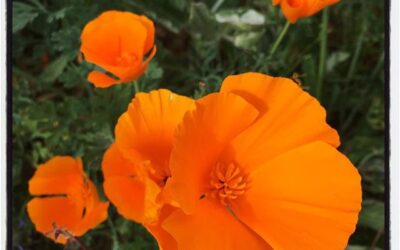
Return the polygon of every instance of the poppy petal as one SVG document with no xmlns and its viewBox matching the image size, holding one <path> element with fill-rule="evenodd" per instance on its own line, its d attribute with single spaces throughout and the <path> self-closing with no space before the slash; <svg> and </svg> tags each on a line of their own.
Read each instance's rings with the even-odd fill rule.
<svg viewBox="0 0 400 250">
<path fill-rule="evenodd" d="M 283 14 L 288 21 L 293 24 L 294 23 L 296 23 L 300 17 L 301 17 L 306 13 L 303 13 L 303 9 L 298 7 L 293 7 L 287 0 L 283 0 L 281 3 L 281 9 Z"/>
<path fill-rule="evenodd" d="M 153 49 L 154 44 L 155 30 L 153 22 L 145 16 L 141 15 L 142 16 L 137 16 L 137 18 L 143 25 L 146 28 L 147 32 L 146 40 L 144 46 L 144 54 L 148 53 L 149 52 L 152 47 Z"/>
<path fill-rule="evenodd" d="M 317 100 L 304 91 L 290 79 L 277 77 L 272 77 L 258 73 L 244 73 L 246 74 L 235 75 L 227 77 L 224 81 L 221 90 L 223 92 L 231 92 L 241 96 L 260 110 L 262 116 L 248 129 L 235 139 L 232 146 L 235 148 L 237 160 L 247 166 L 256 167 L 267 160 L 289 150 L 313 141 L 324 141 L 336 147 L 340 145 L 339 137 L 336 131 L 329 126 L 326 122 L 326 113 L 324 109 Z"/>
<path fill-rule="evenodd" d="M 144 220 L 144 205 L 145 187 L 143 183 L 137 178 L 122 177 L 116 176 L 116 177 L 105 179 L 104 184 L 103 182 L 104 191 L 108 199 L 117 207 L 118 213 L 127 219 L 139 222 Z"/>
<path fill-rule="evenodd" d="M 92 205 L 90 209 L 86 208 L 87 210 L 85 214 L 85 215 L 81 221 L 76 227 L 75 231 L 76 235 L 81 235 L 85 234 L 88 230 L 93 228 L 95 227 L 107 219 L 108 215 L 108 210 L 109 202 L 96 202 L 96 203 Z"/>
<path fill-rule="evenodd" d="M 360 177 L 356 169 L 347 158 L 331 146 L 323 142 L 314 142 L 285 153 L 262 166 L 249 175 L 250 187 L 237 201 L 232 208 L 237 216 L 271 245 L 275 249 L 344 249 L 350 236 L 354 231 L 361 205 L 361 188 Z"/>
<path fill-rule="evenodd" d="M 124 157 L 118 149 L 114 142 L 107 150 L 104 155 L 102 163 L 102 171 L 105 179 L 110 178 L 115 176 L 128 177 L 134 177 L 136 174 L 136 170 L 134 166 L 134 164 Z"/>
<path fill-rule="evenodd" d="M 151 233 L 156 240 L 158 244 L 160 250 L 177 250 L 177 244 L 175 239 L 166 231 L 159 225 L 145 225 L 146 229 Z"/>
<path fill-rule="evenodd" d="M 135 55 L 140 62 L 143 56 L 144 46 L 147 35 L 147 29 L 136 17 L 133 13 L 116 11 L 107 11 L 102 13 L 99 17 L 89 22 L 84 28 L 82 32 L 81 39 L 82 43 L 81 50 L 87 61 L 98 65 L 103 68 L 107 68 L 107 65 L 115 65 L 119 63 L 115 60 L 124 54 L 129 55 Z"/>
<path fill-rule="evenodd" d="M 82 161 L 68 156 L 56 156 L 47 162 L 43 164 L 39 165 L 33 177 L 29 182 L 29 190 L 30 194 L 35 195 L 47 195 L 58 194 L 63 195 L 73 193 L 81 189 L 81 185 L 83 180 L 84 173 L 82 167 Z"/>
<path fill-rule="evenodd" d="M 133 66 L 122 68 L 111 68 L 110 71 L 111 72 L 120 77 L 123 82 L 127 82 L 135 80 L 141 76 L 145 71 L 147 68 L 148 64 L 152 58 L 153 58 L 156 53 L 157 49 L 155 45 L 151 52 L 144 62 L 141 63 L 140 66 L 138 65 L 134 67 Z M 134 69 L 136 70 L 131 70 Z"/>
<path fill-rule="evenodd" d="M 182 119 L 185 112 L 194 108 L 194 101 L 189 98 L 175 94 L 167 90 L 163 89 L 146 93 L 138 93 L 129 106 L 127 111 L 121 115 L 115 129 L 115 143 L 125 158 L 129 159 L 133 162 L 138 163 L 149 160 L 157 173 L 161 179 L 170 175 L 169 170 L 168 161 L 173 144 L 173 134 L 177 125 Z"/>
<path fill-rule="evenodd" d="M 310 16 L 313 15 L 318 12 L 324 8 L 339 2 L 339 0 L 326 0 L 322 1 L 309 1 L 307 2 L 308 6 L 307 7 L 306 16 Z"/>
<path fill-rule="evenodd" d="M 163 228 L 173 236 L 177 242 L 179 249 L 192 250 L 217 249 L 220 250 L 243 249 L 261 250 L 271 249 L 267 243 L 250 229 L 238 220 L 224 207 L 211 201 L 201 200 L 195 213 L 188 215 L 181 210 L 177 210 L 170 215 L 163 223 Z"/>
<path fill-rule="evenodd" d="M 138 59 L 143 57 L 144 53 L 144 47 L 147 37 L 147 28 L 140 20 L 136 19 L 137 15 L 129 12 L 122 12 L 116 11 L 114 17 L 109 17 L 114 23 L 113 27 L 117 30 L 118 34 L 120 54 L 126 53 L 136 55 Z"/>
<path fill-rule="evenodd" d="M 140 169 L 135 169 L 134 164 L 122 156 L 116 145 L 112 144 L 105 154 L 102 163 L 105 182 L 104 187 L 107 196 L 110 195 L 110 199 L 125 217 L 139 222 L 155 220 L 158 216 L 158 210 L 160 206 L 157 202 L 157 197 L 160 193 L 160 189 L 157 184 L 152 181 L 147 174 Z M 123 181 L 131 183 L 130 188 L 123 191 L 124 187 Z M 124 199 L 128 200 L 135 199 L 135 204 L 125 204 Z M 117 183 L 122 180 L 121 185 Z M 131 196 L 132 193 L 137 195 Z"/>
<path fill-rule="evenodd" d="M 152 222 L 157 220 L 161 205 L 157 201 L 157 196 L 160 192 L 158 185 L 148 178 L 141 180 L 138 178 L 120 177 L 116 176 L 105 180 L 103 184 L 105 193 L 108 198 L 117 208 L 119 213 L 127 219 L 142 223 L 143 222 Z"/>
<path fill-rule="evenodd" d="M 94 71 L 90 72 L 87 78 L 87 80 L 97 87 L 102 88 L 110 87 L 111 86 L 115 84 L 119 83 L 119 80 L 112 78 L 101 72 L 97 71 Z"/>
<path fill-rule="evenodd" d="M 156 223 L 150 224 L 144 224 L 145 228 L 154 236 L 158 243 L 160 250 L 177 250 L 177 244 L 175 239 L 163 228 L 162 229 L 162 224 L 167 217 L 174 211 L 177 209 L 173 207 L 168 205 L 165 205 L 161 210 L 159 219 Z"/>
<path fill-rule="evenodd" d="M 79 207 L 71 200 L 65 197 L 52 197 L 50 198 L 35 198 L 28 202 L 27 207 L 27 211 L 30 218 L 35 226 L 36 230 L 44 234 L 48 237 L 53 239 L 60 243 L 65 243 L 67 239 L 62 234 L 56 239 L 53 231 L 54 229 L 53 225 L 63 228 L 68 229 L 69 233 L 74 231 L 82 216 L 83 207 Z"/>
<path fill-rule="evenodd" d="M 257 110 L 240 96 L 228 93 L 213 93 L 197 101 L 195 110 L 187 113 L 178 128 L 176 134 L 175 146 L 171 156 L 170 165 L 172 177 L 168 182 L 166 188 L 170 188 L 173 195 L 184 211 L 188 213 L 192 212 L 201 195 L 205 192 L 209 184 L 209 175 L 212 168 L 223 152 L 227 148 L 230 141 L 238 134 L 245 129 L 255 120 L 258 115 Z"/>
</svg>

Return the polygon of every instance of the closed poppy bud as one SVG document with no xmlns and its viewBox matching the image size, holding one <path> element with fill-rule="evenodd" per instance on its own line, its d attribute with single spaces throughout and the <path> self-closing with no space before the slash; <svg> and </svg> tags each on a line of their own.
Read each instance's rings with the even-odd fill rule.
<svg viewBox="0 0 400 250">
<path fill-rule="evenodd" d="M 88 80 L 96 86 L 101 88 L 108 87 L 115 84 L 133 81 L 142 75 L 146 69 L 149 62 L 156 53 L 156 48 L 154 45 L 154 39 L 155 31 L 153 22 L 146 17 L 133 14 L 129 12 L 115 11 L 107 11 L 88 23 L 84 28 L 81 35 L 81 52 L 84 54 L 85 60 L 96 65 L 104 70 L 108 74 L 95 70 L 88 74 Z"/>
<path fill-rule="evenodd" d="M 273 0 L 273 5 L 281 5 L 282 11 L 287 20 L 291 22 L 291 23 L 295 23 L 299 18 L 311 16 L 328 6 L 339 2 L 339 0 Z"/>
<path fill-rule="evenodd" d="M 104 221 L 107 217 L 107 210 L 110 203 L 100 201 L 98 195 L 95 185 L 86 177 L 83 171 L 81 160 L 66 156 L 56 156 L 47 162 L 39 166 L 29 183 L 29 190 L 30 194 L 38 196 L 29 201 L 27 208 L 28 214 L 30 218 L 35 226 L 36 230 L 59 243 L 64 243 L 74 240 L 76 236 L 80 236 Z"/>
</svg>

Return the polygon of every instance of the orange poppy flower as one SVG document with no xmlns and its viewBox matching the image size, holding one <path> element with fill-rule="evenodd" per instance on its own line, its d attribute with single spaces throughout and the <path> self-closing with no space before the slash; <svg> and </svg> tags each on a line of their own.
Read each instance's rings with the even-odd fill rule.
<svg viewBox="0 0 400 250">
<path fill-rule="evenodd" d="M 344 249 L 349 236 L 354 231 L 361 205 L 361 192 L 360 177 L 356 169 L 346 157 L 335 149 L 340 142 L 337 132 L 325 122 L 326 113 L 319 103 L 290 79 L 273 77 L 256 73 L 248 73 L 227 77 L 224 81 L 220 92 L 211 94 L 196 101 L 196 109 L 187 113 L 177 128 L 175 146 L 171 154 L 170 166 L 171 176 L 166 188 L 180 205 L 181 210 L 174 211 L 162 222 L 162 227 L 175 238 L 180 249 Z"/>
<path fill-rule="evenodd" d="M 102 222 L 107 218 L 108 202 L 100 202 L 96 188 L 92 182 L 88 179 L 83 171 L 81 159 L 77 159 L 67 156 L 56 156 L 38 167 L 34 175 L 29 182 L 29 190 L 30 194 L 40 197 L 33 198 L 27 205 L 28 214 L 35 226 L 36 230 L 59 243 L 65 243 L 72 237 L 78 236 L 82 235 Z M 56 230 L 60 230 L 58 234 Z"/>
<path fill-rule="evenodd" d="M 159 223 L 170 213 L 171 209 L 164 208 L 166 204 L 176 205 L 164 190 L 165 183 L 170 176 L 169 163 L 170 153 L 173 146 L 173 135 L 177 124 L 181 122 L 183 115 L 189 110 L 194 109 L 194 101 L 189 98 L 177 95 L 167 90 L 162 89 L 145 94 L 141 93 L 137 94 L 129 106 L 127 111 L 121 115 L 115 129 L 115 141 L 106 152 L 103 159 L 104 189 L 107 197 L 116 206 L 119 213 L 126 218 L 144 224 L 149 231 L 154 235 L 163 249 L 173 249 L 174 240 L 160 227 Z"/>
<path fill-rule="evenodd" d="M 155 31 L 153 23 L 146 16 L 139 16 L 129 12 L 113 11 L 106 11 L 98 17 L 87 24 L 84 28 L 81 35 L 81 51 L 88 62 L 95 64 L 116 77 L 111 77 L 106 74 L 96 70 L 92 71 L 88 76 L 88 80 L 97 87 L 108 87 L 115 84 L 133 81 L 142 75 L 146 69 L 149 62 L 156 53 L 156 48 L 154 45 L 154 39 Z M 144 59 L 149 52 L 150 54 Z"/>
<path fill-rule="evenodd" d="M 315 14 L 324 8 L 339 2 L 339 0 L 272 0 L 274 5 L 280 4 L 283 13 L 287 20 L 291 22 L 291 23 L 295 23 L 299 18 L 311 16 Z"/>
</svg>

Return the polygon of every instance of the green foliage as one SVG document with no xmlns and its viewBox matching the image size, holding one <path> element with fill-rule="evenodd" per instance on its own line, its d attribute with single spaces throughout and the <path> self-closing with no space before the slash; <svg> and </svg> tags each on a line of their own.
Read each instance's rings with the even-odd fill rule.
<svg viewBox="0 0 400 250">
<path fill-rule="evenodd" d="M 292 25 L 274 55 L 270 56 L 268 52 L 285 24 L 279 8 L 273 7 L 270 0 L 227 1 L 155 0 L 142 1 L 136 0 L 109 1 L 105 0 L 13 0 L 13 84 L 13 244 L 16 249 L 63 249 L 35 231 L 26 214 L 26 203 L 30 198 L 27 189 L 27 182 L 31 177 L 37 165 L 56 155 L 70 155 L 82 157 L 86 171 L 102 193 L 101 159 L 105 150 L 113 141 L 114 126 L 120 114 L 125 111 L 134 93 L 132 84 L 119 85 L 106 89 L 95 89 L 85 78 L 93 66 L 79 60 L 80 33 L 85 24 L 105 10 L 113 9 L 130 11 L 145 15 L 152 19 L 156 25 L 158 51 L 144 75 L 138 81 L 142 92 L 162 87 L 197 98 L 219 89 L 220 84 L 227 75 L 251 71 L 256 71 L 276 75 L 290 77 L 294 74 L 304 89 L 315 95 L 320 72 L 319 65 L 320 35 L 322 15 L 318 14 Z M 323 86 L 320 102 L 326 107 L 329 123 L 340 132 L 342 144 L 341 149 L 358 168 L 363 178 L 363 209 L 356 232 L 351 238 L 349 249 L 355 250 L 368 249 L 372 246 L 383 249 L 384 234 L 382 230 L 383 225 L 384 179 L 384 81 L 383 66 L 384 10 L 383 1 L 367 0 L 342 1 L 329 9 L 329 23 L 327 31 L 327 57 L 324 63 Z M 82 240 L 89 249 L 157 249 L 154 239 L 139 225 L 125 220 L 111 207 L 109 213 L 110 220 L 83 236 Z"/>
</svg>

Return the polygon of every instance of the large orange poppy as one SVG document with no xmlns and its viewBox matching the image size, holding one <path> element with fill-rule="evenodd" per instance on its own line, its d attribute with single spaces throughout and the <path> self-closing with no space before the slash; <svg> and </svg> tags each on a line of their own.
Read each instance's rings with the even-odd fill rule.
<svg viewBox="0 0 400 250">
<path fill-rule="evenodd" d="M 115 129 L 115 141 L 106 152 L 103 159 L 104 189 L 108 198 L 117 208 L 119 213 L 126 218 L 144 224 L 149 231 L 154 235 L 163 249 L 175 249 L 173 240 L 159 225 L 172 211 L 172 206 L 164 207 L 168 204 L 176 205 L 164 190 L 164 186 L 170 176 L 169 159 L 173 144 L 174 130 L 186 112 L 194 108 L 194 101 L 189 98 L 175 94 L 167 90 L 162 89 L 145 94 L 141 93 L 137 94 L 129 106 L 127 111 L 121 115 Z"/>
<path fill-rule="evenodd" d="M 104 221 L 107 217 L 108 202 L 100 202 L 96 188 L 92 182 L 87 178 L 82 168 L 82 161 L 68 156 L 56 156 L 38 167 L 33 177 L 29 182 L 29 191 L 31 194 L 39 197 L 33 198 L 27 205 L 28 214 L 35 226 L 36 230 L 59 243 L 66 243 L 70 236 L 80 236 Z M 55 230 L 61 230 L 66 233 L 58 234 Z"/>
<path fill-rule="evenodd" d="M 290 23 L 295 23 L 299 18 L 311 16 L 315 14 L 324 8 L 334 4 L 341 0 L 272 0 L 274 5 L 280 4 L 282 11 L 284 15 Z"/>
<path fill-rule="evenodd" d="M 154 39 L 155 31 L 153 23 L 147 17 L 136 15 L 130 12 L 112 11 L 106 11 L 98 17 L 87 24 L 84 28 L 81 35 L 81 51 L 88 62 L 95 64 L 114 76 L 112 77 L 102 72 L 95 70 L 88 75 L 88 80 L 97 87 L 108 87 L 115 84 L 133 81 L 142 75 L 146 69 L 149 62 L 156 53 L 156 48 L 154 45 Z M 149 54 L 146 59 L 144 59 L 148 52 Z"/>
<path fill-rule="evenodd" d="M 340 142 L 337 132 L 325 122 L 325 111 L 318 101 L 305 92 L 290 79 L 272 77 L 254 72 L 227 77 L 224 81 L 220 92 L 208 95 L 197 101 L 195 110 L 187 112 L 177 130 L 175 146 L 171 154 L 170 169 L 172 176 L 166 187 L 183 210 L 175 210 L 162 222 L 162 227 L 175 238 L 180 249 L 344 249 L 350 236 L 355 228 L 361 204 L 361 192 L 360 177 L 356 169 L 346 157 L 335 149 Z"/>
</svg>

